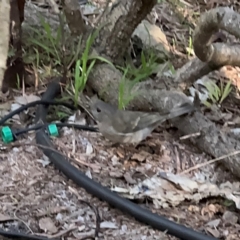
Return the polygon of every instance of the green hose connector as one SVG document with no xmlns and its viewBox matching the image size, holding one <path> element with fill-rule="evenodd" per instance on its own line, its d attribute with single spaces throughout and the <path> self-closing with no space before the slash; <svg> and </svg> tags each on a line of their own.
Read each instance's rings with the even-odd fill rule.
<svg viewBox="0 0 240 240">
<path fill-rule="evenodd" d="M 2 128 L 1 132 L 1 136 L 4 143 L 9 143 L 14 141 L 14 138 L 13 133 L 9 126 L 6 126 Z"/>
<path fill-rule="evenodd" d="M 50 135 L 51 136 L 55 136 L 55 137 L 59 135 L 58 129 L 56 125 L 57 124 L 51 124 L 49 125 L 48 126 L 48 131 Z"/>
</svg>

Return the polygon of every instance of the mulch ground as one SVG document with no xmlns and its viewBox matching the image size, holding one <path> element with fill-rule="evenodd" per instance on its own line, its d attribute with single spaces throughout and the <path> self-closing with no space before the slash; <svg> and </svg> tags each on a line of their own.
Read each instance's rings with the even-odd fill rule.
<svg viewBox="0 0 240 240">
<path fill-rule="evenodd" d="M 12 231 L 18 231 L 50 237 L 66 237 L 70 240 L 87 237 L 92 238 L 98 230 L 99 239 L 176 239 L 137 221 L 125 214 L 94 197 L 68 179 L 52 165 L 35 144 L 35 137 L 34 133 L 29 133 L 17 142 L 10 145 L 6 149 L 2 148 L 0 154 L 0 228 Z M 169 171 L 177 174 L 202 162 L 208 161 L 210 157 L 194 148 L 188 141 L 180 141 L 178 132 L 172 128 L 161 129 L 146 140 L 139 149 L 124 146 L 110 147 L 108 142 L 98 133 L 92 133 L 63 128 L 59 138 L 52 139 L 57 149 L 68 157 L 72 163 L 89 177 L 109 188 L 118 187 L 127 188 L 161 171 Z M 229 240 L 240 239 L 240 226 L 237 221 L 226 220 L 228 215 L 231 220 L 239 214 L 227 206 L 222 199 L 209 198 L 203 199 L 200 203 L 184 202 L 175 207 L 167 208 L 158 208 L 150 199 L 145 199 L 137 204 L 169 219 L 199 231 L 210 233 L 216 237 L 224 237 Z M 167 12 L 174 6 L 169 3 L 162 1 L 156 8 L 156 13 L 170 42 L 174 38 L 177 42 L 175 46 L 182 57 L 176 60 L 175 66 L 181 66 L 187 59 L 186 49 L 189 29 L 175 21 L 179 16 L 170 17 Z M 195 1 L 188 1 L 188 11 L 183 7 L 177 12 L 190 21 L 194 18 L 193 13 L 197 10 L 202 12 L 214 6 L 221 5 L 239 7 L 239 3 L 235 1 Z M 197 169 L 187 175 L 191 178 L 195 174 L 201 174 L 207 177 L 215 175 L 217 181 L 224 181 L 231 180 L 227 172 L 216 166 L 209 165 L 201 169 Z"/>
</svg>

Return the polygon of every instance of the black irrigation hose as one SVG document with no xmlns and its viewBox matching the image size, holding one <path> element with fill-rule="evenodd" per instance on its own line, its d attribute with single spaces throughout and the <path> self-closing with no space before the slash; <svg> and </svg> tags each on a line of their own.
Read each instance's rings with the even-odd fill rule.
<svg viewBox="0 0 240 240">
<path fill-rule="evenodd" d="M 89 131 L 93 132 L 97 132 L 98 130 L 98 129 L 86 125 L 82 125 L 71 123 L 52 123 L 54 124 L 58 127 L 70 127 L 75 129 Z M 42 128 L 42 129 L 46 129 L 46 128 L 49 124 L 45 123 L 47 124 L 40 124 L 36 125 L 26 128 L 14 130 L 13 132 L 16 137 L 22 134 L 26 133 L 30 131 L 34 131 L 38 130 Z"/>
<path fill-rule="evenodd" d="M 54 149 L 54 145 L 46 134 L 44 130 L 40 130 L 36 132 L 36 140 L 37 144 L 42 145 L 41 149 L 48 158 L 52 161 L 56 168 L 63 172 L 68 178 L 72 180 L 78 185 L 96 197 L 107 202 L 111 205 L 124 212 L 134 217 L 139 221 L 147 224 L 161 231 L 165 231 L 169 234 L 184 240 L 218 240 L 215 238 L 195 231 L 182 225 L 180 225 L 154 213 L 146 209 L 142 208 L 130 201 L 121 197 L 107 188 L 87 177 L 84 173 L 80 172 L 77 168 L 70 164 L 65 156 L 55 151 L 50 149 L 50 147 Z M 60 89 L 59 80 L 54 82 L 50 83 L 47 90 L 43 96 L 43 100 L 52 99 L 59 93 Z M 46 122 L 47 108 L 48 107 L 40 105 L 37 110 L 35 119 L 37 124 Z"/>
<path fill-rule="evenodd" d="M 15 232 L 5 231 L 1 229 L 0 230 L 0 236 L 4 236 L 4 237 L 12 239 L 27 240 L 50 240 L 50 239 L 45 237 L 39 236 L 35 236 L 31 235 L 18 232 Z M 51 238 L 51 240 L 60 240 L 60 238 Z"/>
<path fill-rule="evenodd" d="M 38 101 L 31 102 L 27 104 L 22 106 L 6 115 L 2 118 L 0 120 L 0 126 L 2 126 L 7 120 L 11 118 L 15 115 L 31 107 L 38 105 L 61 105 L 73 110 L 76 110 L 76 106 L 75 108 L 72 104 L 64 103 L 66 102 L 61 102 L 50 100 L 36 100 Z M 96 128 L 84 125 L 82 125 L 71 123 L 56 123 L 54 124 L 58 127 L 70 127 L 81 130 L 96 132 L 98 131 Z M 45 124 L 39 124 L 28 128 L 18 129 L 14 131 L 13 132 L 14 136 L 16 137 L 22 134 L 26 133 L 30 131 L 37 130 L 41 128 L 45 128 L 49 125 L 47 123 Z"/>
<path fill-rule="evenodd" d="M 58 101 L 48 100 L 36 100 L 38 101 L 31 102 L 27 104 L 22 106 L 6 115 L 2 118 L 0 120 L 0 126 L 2 126 L 7 120 L 11 118 L 15 115 L 18 114 L 23 111 L 31 107 L 38 105 L 62 105 L 73 110 L 76 110 L 76 106 L 75 108 L 73 104 L 70 104 Z"/>
</svg>

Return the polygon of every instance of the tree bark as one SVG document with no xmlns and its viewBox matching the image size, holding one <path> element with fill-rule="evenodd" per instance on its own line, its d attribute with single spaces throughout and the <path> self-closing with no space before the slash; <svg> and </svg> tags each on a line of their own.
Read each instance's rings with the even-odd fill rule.
<svg viewBox="0 0 240 240">
<path fill-rule="evenodd" d="M 127 47 L 128 48 L 132 34 L 138 25 L 150 12 L 154 6 L 157 2 L 157 0 L 132 0 L 127 14 L 119 17 L 114 26 L 109 37 L 106 40 L 106 44 L 104 48 L 105 50 L 105 54 L 113 60 L 113 62 L 119 62 L 126 52 Z"/>
<path fill-rule="evenodd" d="M 6 64 L 8 53 L 9 33 L 10 12 L 10 0 L 2 0 L 0 3 L 0 30 L 1 34 L 0 41 L 0 89 L 2 88 L 2 84 L 4 76 L 4 73 L 6 69 Z"/>
</svg>

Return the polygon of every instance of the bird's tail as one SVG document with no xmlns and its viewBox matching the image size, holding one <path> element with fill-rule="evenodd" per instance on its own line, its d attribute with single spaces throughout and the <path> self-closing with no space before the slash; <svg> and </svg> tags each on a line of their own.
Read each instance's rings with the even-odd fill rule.
<svg viewBox="0 0 240 240">
<path fill-rule="evenodd" d="M 182 115 L 192 112 L 196 109 L 195 108 L 194 104 L 189 103 L 186 103 L 182 104 L 182 105 L 172 109 L 169 113 L 168 115 L 168 119 L 170 119 L 181 116 Z"/>
</svg>

